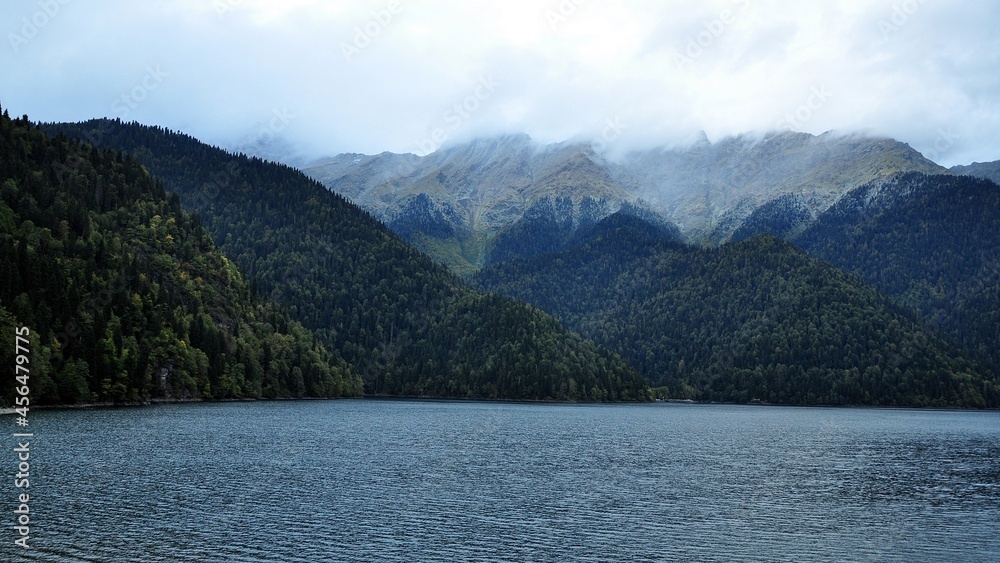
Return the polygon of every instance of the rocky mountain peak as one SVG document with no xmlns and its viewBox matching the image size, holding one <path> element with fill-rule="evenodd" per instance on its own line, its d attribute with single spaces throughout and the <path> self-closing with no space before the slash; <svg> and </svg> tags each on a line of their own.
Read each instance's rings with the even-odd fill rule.
<svg viewBox="0 0 1000 563">
<path fill-rule="evenodd" d="M 889 138 L 831 132 L 820 135 L 789 131 L 772 131 L 764 133 L 747 133 L 710 141 L 703 131 L 688 146 L 634 150 L 614 162 L 597 153 L 590 143 L 573 140 L 545 145 L 534 142 L 527 134 L 500 135 L 447 145 L 426 156 L 386 153 L 372 156 L 349 154 L 318 161 L 303 171 L 387 221 L 397 224 L 399 216 L 412 217 L 415 209 L 427 209 L 439 224 L 442 216 L 456 223 L 453 230 L 462 241 L 438 241 L 448 247 L 446 262 L 452 263 L 456 255 L 464 256 L 463 270 L 481 265 L 485 240 L 516 221 L 539 199 L 565 197 L 578 204 L 583 198 L 606 201 L 615 210 L 623 203 L 640 201 L 676 225 L 688 240 L 725 242 L 758 207 L 784 196 L 794 196 L 797 217 L 817 216 L 853 187 L 900 172 L 947 173 L 945 169 L 928 160 L 906 144 Z M 433 254 L 441 250 L 423 240 L 414 244 Z M 414 208 L 409 201 L 420 194 L 428 199 Z"/>
</svg>

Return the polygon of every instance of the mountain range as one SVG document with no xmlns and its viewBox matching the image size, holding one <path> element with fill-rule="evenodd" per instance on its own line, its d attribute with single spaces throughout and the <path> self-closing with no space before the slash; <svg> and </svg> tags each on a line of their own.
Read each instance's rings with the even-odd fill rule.
<svg viewBox="0 0 1000 563">
<path fill-rule="evenodd" d="M 949 170 L 954 174 L 971 176 L 990 180 L 1000 184 L 1000 161 L 982 163 L 976 162 L 969 165 L 962 165 L 954 166 Z"/>
<path fill-rule="evenodd" d="M 896 140 L 866 136 L 783 132 L 732 137 L 713 143 L 704 138 L 688 147 L 635 151 L 611 161 L 584 144 L 535 145 L 524 135 L 495 138 L 445 148 L 429 155 L 344 155 L 306 167 L 308 173 L 366 206 L 414 245 L 472 279 L 477 287 L 534 303 L 585 336 L 619 353 L 668 396 L 717 400 L 903 404 L 994 403 L 999 370 L 1000 278 L 995 256 L 1000 255 L 1000 192 L 991 180 L 1000 169 L 994 162 L 946 170 Z M 742 340 L 755 333 L 782 343 L 762 355 L 757 342 Z M 871 368 L 882 369 L 891 357 L 893 384 L 887 387 Z M 788 372 L 793 380 L 816 382 L 817 388 L 784 385 Z M 760 242 L 761 236 L 782 238 L 792 244 L 774 245 Z M 825 262 L 859 278 L 843 278 Z"/>
<path fill-rule="evenodd" d="M 37 125 L 3 116 L 0 240 L 6 284 L 0 288 L 0 326 L 33 325 L 49 374 L 46 402 L 131 401 L 170 398 L 384 395 L 581 401 L 675 399 L 802 404 L 993 407 L 1000 405 L 999 317 L 1000 187 L 989 180 L 943 169 L 896 141 L 866 137 L 782 133 L 631 153 L 613 161 L 582 144 L 536 145 L 522 135 L 474 141 L 427 155 L 340 155 L 308 170 L 326 170 L 332 190 L 291 167 L 217 149 L 181 133 L 117 120 Z M 110 287 L 118 289 L 98 312 L 93 305 Z"/>
<path fill-rule="evenodd" d="M 598 153 L 587 143 L 536 144 L 526 135 L 503 136 L 444 147 L 428 155 L 382 153 L 378 155 L 344 154 L 310 164 L 303 171 L 381 218 L 416 247 L 465 275 L 492 261 L 493 239 L 516 223 L 540 200 L 567 198 L 579 216 L 581 203 L 592 199 L 606 215 L 627 202 L 649 208 L 677 226 L 686 241 L 718 245 L 733 236 L 754 211 L 775 200 L 792 198 L 805 218 L 812 219 L 855 186 L 899 172 L 948 173 L 903 143 L 887 138 L 829 133 L 817 136 L 792 132 L 774 132 L 762 135 L 746 134 L 711 142 L 704 136 L 689 146 L 656 148 L 630 152 L 614 160 Z"/>
<path fill-rule="evenodd" d="M 182 211 L 177 194 L 170 195 L 135 159 L 63 136 L 47 136 L 25 118 L 11 120 L 5 112 L 0 120 L 0 326 L 5 334 L 27 334 L 28 363 L 22 379 L 7 378 L 0 387 L 0 396 L 13 403 L 15 385 L 29 386 L 31 404 L 135 403 L 162 400 L 358 396 L 364 390 L 357 371 L 269 298 L 260 295 L 234 264 L 225 257 L 195 217 Z M 13 365 L 13 346 L 0 348 L 0 359 Z"/>
<path fill-rule="evenodd" d="M 159 128 L 112 120 L 97 120 L 74 124 L 47 124 L 42 129 L 130 155 L 143 164 L 198 220 L 223 253 L 266 295 L 312 332 L 316 340 L 338 353 L 362 379 L 366 394 L 536 400 L 641 400 L 648 397 L 647 383 L 618 356 L 566 330 L 550 316 L 520 301 L 475 291 L 442 266 L 415 251 L 371 215 L 292 168 L 216 149 L 185 135 Z"/>
<path fill-rule="evenodd" d="M 919 322 L 916 316 L 859 279 L 805 254 L 790 243 L 765 235 L 715 248 L 703 248 L 681 243 L 636 215 L 617 211 L 558 252 L 492 265 L 474 276 L 476 286 L 530 302 L 557 316 L 569 327 L 621 354 L 667 396 L 704 400 L 798 404 L 862 404 L 903 405 L 994 404 L 999 398 L 990 371 L 964 357 L 958 348 Z"/>
</svg>

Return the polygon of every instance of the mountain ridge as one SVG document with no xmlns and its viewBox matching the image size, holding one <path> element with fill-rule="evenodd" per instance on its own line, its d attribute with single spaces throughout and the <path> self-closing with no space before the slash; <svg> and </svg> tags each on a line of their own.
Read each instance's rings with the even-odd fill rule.
<svg viewBox="0 0 1000 563">
<path fill-rule="evenodd" d="M 960 165 L 951 167 L 950 171 L 955 174 L 972 176 L 991 180 L 996 183 L 1000 184 L 1000 160 L 989 162 L 974 162 L 968 165 Z"/>
<path fill-rule="evenodd" d="M 194 215 L 182 211 L 176 194 L 171 196 L 136 160 L 114 150 L 100 150 L 65 136 L 47 136 L 25 118 L 10 121 L 5 111 L 0 122 L 0 320 L 4 335 L 21 325 L 30 332 L 31 404 L 143 403 L 153 400 L 179 400 L 355 396 L 361 393 L 362 379 L 340 356 L 317 342 L 315 335 L 266 298 L 222 254 Z M 9 377 L 0 388 L 0 396 L 12 401 L 15 380 Z M 13 348 L 4 346 L 0 358 L 11 365 Z"/>
<path fill-rule="evenodd" d="M 646 400 L 649 386 L 621 358 L 571 333 L 538 309 L 504 297 L 482 294 L 465 285 L 457 276 L 410 247 L 372 215 L 294 169 L 210 147 L 192 137 L 160 128 L 112 120 L 96 120 L 74 124 L 45 124 L 42 128 L 69 136 L 87 138 L 134 156 L 176 194 L 185 208 L 195 212 L 225 254 L 293 317 L 315 332 L 317 338 L 344 358 L 363 377 L 366 393 L 469 398 L 588 400 Z"/>
<path fill-rule="evenodd" d="M 1000 208 L 1000 186 L 990 180 L 960 175 L 925 175 L 917 173 L 905 173 L 874 181 L 852 190 L 801 233 L 790 240 L 806 252 L 858 276 L 917 313 L 926 324 L 950 336 L 1000 374 L 1000 340 L 996 329 L 1000 322 Z"/>
<path fill-rule="evenodd" d="M 957 348 L 919 324 L 910 312 L 852 275 L 808 255 L 786 241 L 765 234 L 707 249 L 678 242 L 639 217 L 613 214 L 576 240 L 575 244 L 551 253 L 513 260 L 485 268 L 471 279 L 481 288 L 528 301 L 558 317 L 564 324 L 615 350 L 639 369 L 666 398 L 795 404 L 871 404 L 875 405 L 997 407 L 1000 391 L 996 378 L 962 355 Z"/>
<path fill-rule="evenodd" d="M 715 244 L 728 240 L 755 211 L 772 200 L 794 194 L 813 216 L 823 211 L 854 186 L 898 172 L 949 173 L 905 144 L 888 138 L 828 133 L 819 136 L 792 132 L 773 132 L 760 135 L 743 134 L 711 142 L 705 137 L 687 147 L 666 146 L 630 152 L 611 160 L 585 142 L 536 143 L 526 135 L 509 135 L 446 146 L 426 156 L 386 153 L 370 156 L 342 155 L 310 164 L 304 172 L 388 222 L 414 197 L 425 194 L 430 200 L 429 212 L 453 218 L 454 237 L 428 244 L 428 239 L 406 239 L 457 271 L 467 273 L 483 266 L 491 237 L 517 221 L 538 199 L 568 197 L 576 204 L 586 197 L 609 202 L 609 213 L 624 203 L 642 203 L 676 225 L 688 240 Z"/>
</svg>

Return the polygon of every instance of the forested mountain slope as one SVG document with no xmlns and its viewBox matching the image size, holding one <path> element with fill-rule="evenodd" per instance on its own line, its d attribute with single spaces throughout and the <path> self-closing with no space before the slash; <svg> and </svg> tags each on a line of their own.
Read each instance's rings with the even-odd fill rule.
<svg viewBox="0 0 1000 563">
<path fill-rule="evenodd" d="M 531 302 L 561 319 L 568 326 L 620 353 L 656 385 L 667 386 L 667 396 L 724 401 L 761 401 L 792 404 L 854 404 L 912 406 L 997 406 L 1000 395 L 995 381 L 908 316 L 907 312 L 857 279 L 808 256 L 782 240 L 760 236 L 709 250 L 680 244 L 654 226 L 634 216 L 615 214 L 596 225 L 588 236 L 562 251 L 524 260 L 516 260 L 485 269 L 473 278 L 478 287 Z"/>
<path fill-rule="evenodd" d="M 570 333 L 541 311 L 506 298 L 484 295 L 469 288 L 444 268 L 411 248 L 370 215 L 292 168 L 224 152 L 187 136 L 158 128 L 107 120 L 85 122 L 44 126 L 51 131 L 60 131 L 133 154 L 171 191 L 179 194 L 183 206 L 199 213 L 203 224 L 227 256 L 258 283 L 261 292 L 272 297 L 361 373 L 368 393 L 523 399 L 622 400 L 647 398 L 647 383 L 620 358 Z"/>
<path fill-rule="evenodd" d="M 496 234 L 486 249 L 485 264 L 490 265 L 517 258 L 528 258 L 560 250 L 573 242 L 577 236 L 587 233 L 597 222 L 610 214 L 607 201 L 586 197 L 576 206 L 568 196 L 552 199 L 547 197 L 538 200 L 522 217 Z M 623 215 L 636 216 L 657 227 L 665 236 L 682 242 L 683 236 L 677 227 L 649 208 L 638 204 L 623 202 L 617 212 Z"/>
<path fill-rule="evenodd" d="M 331 353 L 314 335 L 254 290 L 233 264 L 225 258 L 195 218 L 181 210 L 177 196 L 170 197 L 136 160 L 111 150 L 100 150 L 62 136 L 51 138 L 29 124 L 27 117 L 11 121 L 5 113 L 0 119 L 0 327 L 7 343 L 0 348 L 0 360 L 10 367 L 14 329 L 23 326 L 29 329 L 31 403 L 143 402 L 153 399 L 205 399 L 360 395 L 362 380 L 336 353 Z M 1 387 L 4 401 L 12 405 L 15 379 L 9 375 Z"/>
<path fill-rule="evenodd" d="M 996 374 L 1000 371 L 1000 209 L 1000 187 L 991 181 L 967 176 L 929 175 L 909 172 L 859 187 L 818 218 L 814 224 L 793 240 L 808 253 L 855 274 L 917 312 L 924 322 L 948 334 L 990 366 Z"/>
</svg>

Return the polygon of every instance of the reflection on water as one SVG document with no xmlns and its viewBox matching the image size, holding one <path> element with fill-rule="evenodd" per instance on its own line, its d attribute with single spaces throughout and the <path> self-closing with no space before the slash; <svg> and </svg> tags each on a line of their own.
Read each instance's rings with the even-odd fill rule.
<svg viewBox="0 0 1000 563">
<path fill-rule="evenodd" d="M 135 561 L 510 560 L 786 560 L 999 561 L 1000 549 L 1000 413 L 673 405 L 576 406 L 384 401 L 368 400 L 191 405 L 37 413 L 32 420 L 36 436 L 32 449 L 33 547 L 27 560 Z M 0 558 L 24 554 L 5 540 Z"/>
</svg>

